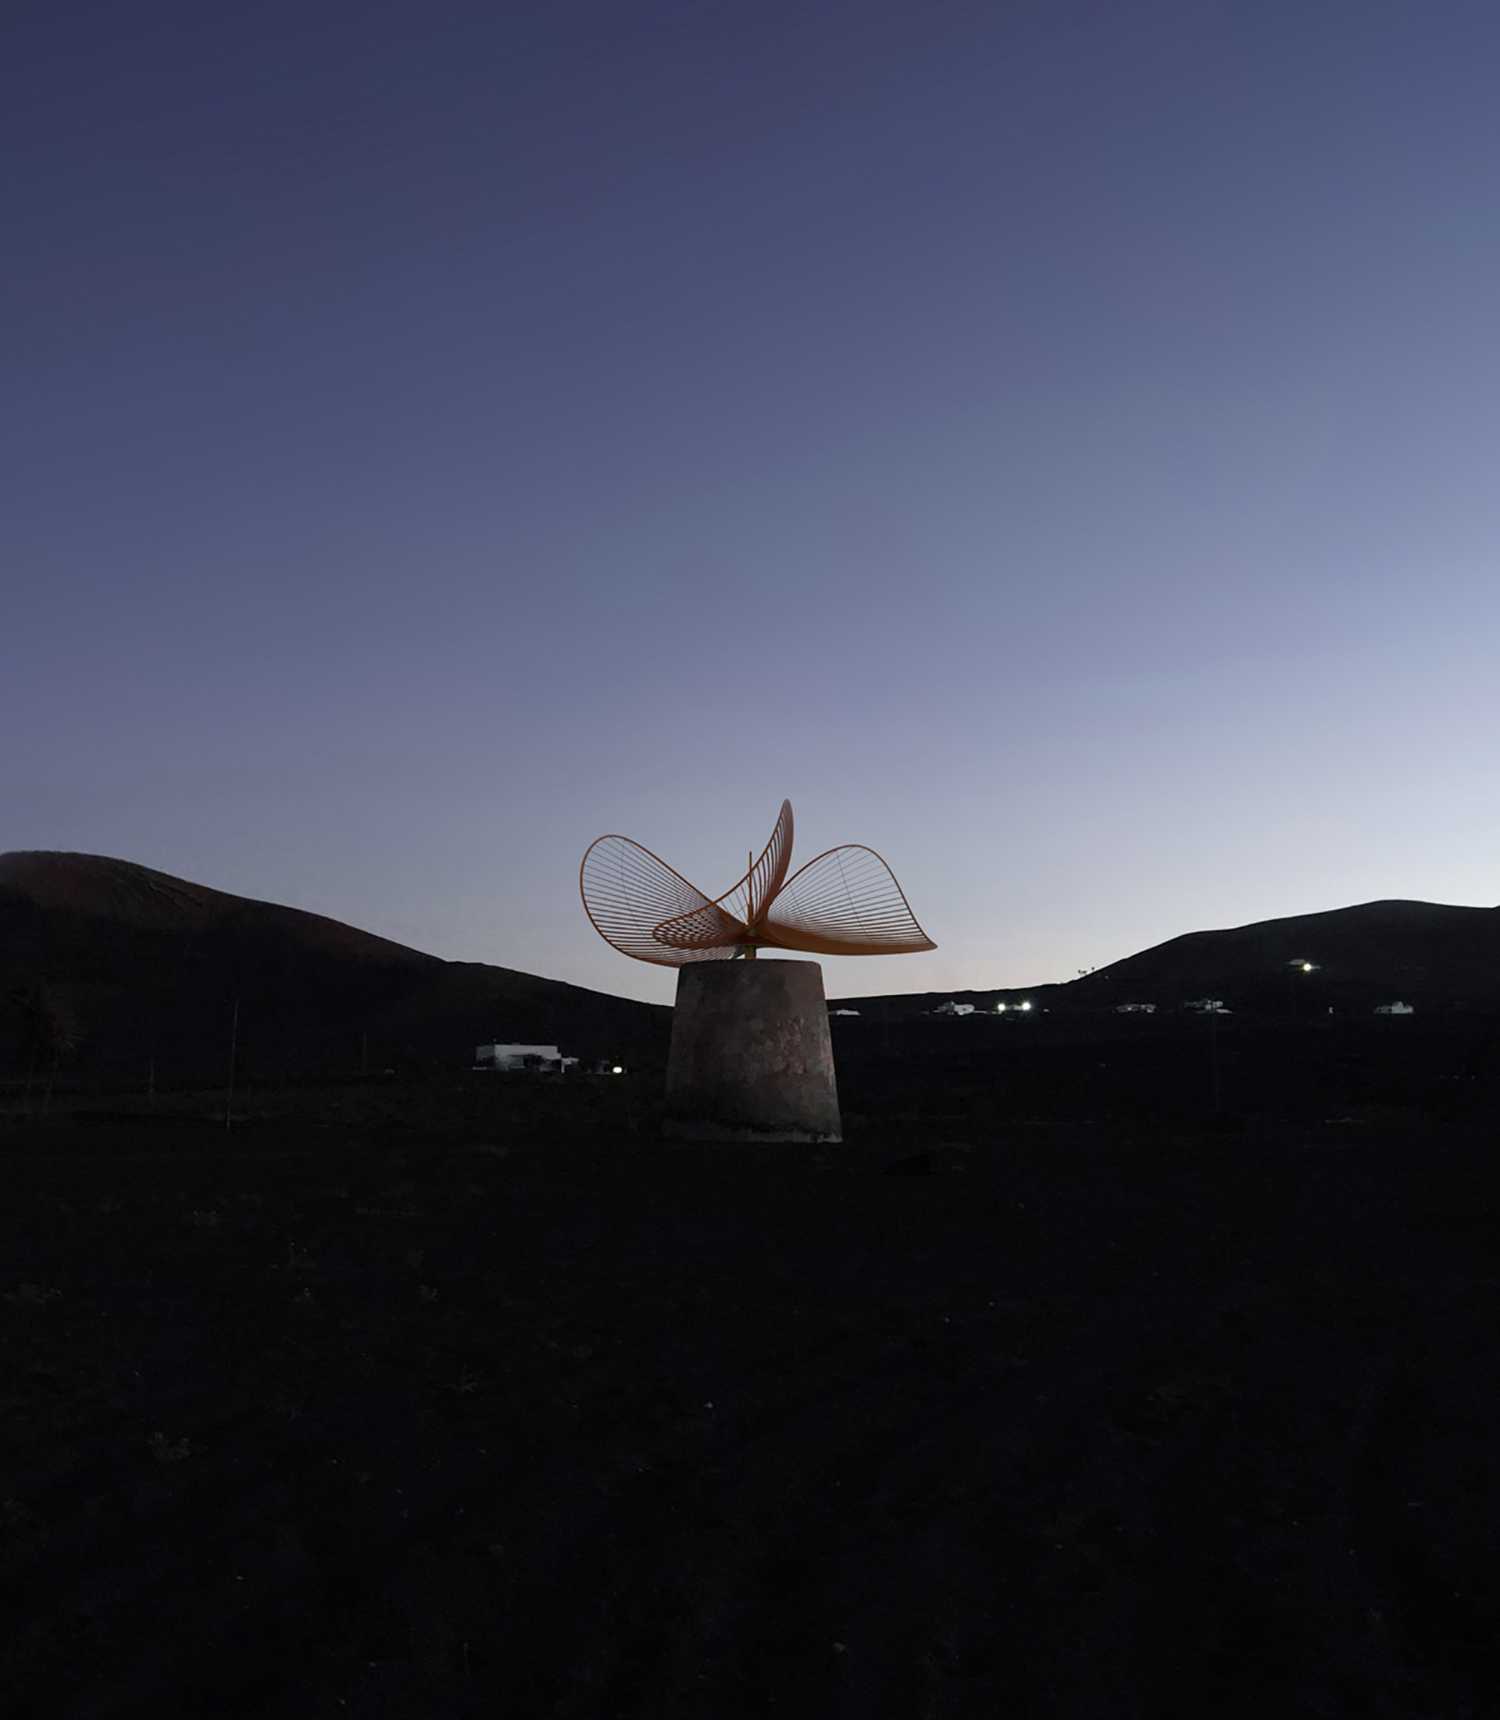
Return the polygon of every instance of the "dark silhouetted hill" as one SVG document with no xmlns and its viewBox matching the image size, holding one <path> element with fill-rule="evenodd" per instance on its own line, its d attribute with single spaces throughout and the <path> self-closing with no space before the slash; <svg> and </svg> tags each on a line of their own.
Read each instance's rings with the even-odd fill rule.
<svg viewBox="0 0 1500 1720">
<path fill-rule="evenodd" d="M 345 1073 L 390 1066 L 464 1068 L 476 1044 L 492 1038 L 553 1043 L 584 1057 L 654 1058 L 663 1055 L 670 1016 L 665 1009 L 486 964 L 448 962 L 321 916 L 221 892 L 125 861 L 70 853 L 16 852 L 0 855 L 0 1066 L 18 1070 L 31 1056 L 27 1022 L 41 996 L 78 1042 L 68 1064 L 85 1073 L 106 1075 L 143 1070 L 153 1058 L 162 1083 L 220 1076 L 225 1065 L 231 1017 L 238 999 L 241 1060 L 248 1074 L 281 1075 Z"/>
<path fill-rule="evenodd" d="M 1052 1011 L 1108 1008 L 1128 1002 L 1149 1002 L 1166 1011 L 1206 996 L 1220 998 L 1232 1009 L 1282 1015 L 1371 1010 L 1378 1004 L 1400 999 L 1423 1011 L 1500 1008 L 1500 908 L 1465 907 L 1404 900 L 1383 900 L 1334 910 L 1181 935 L 1067 983 L 975 992 L 839 999 L 840 1005 L 894 1017 L 933 1008 L 949 996 L 984 1007 L 1025 997 Z M 1310 974 L 1300 970 L 1303 961 L 1314 964 Z"/>
<path fill-rule="evenodd" d="M 1500 1001 L 1500 910 L 1401 900 L 1382 900 L 1341 909 L 1183 935 L 1080 978 L 1065 989 L 1090 1002 L 1131 1001 L 1138 992 L 1169 1005 L 1210 994 L 1245 1008 L 1277 1009 L 1299 996 L 1352 1007 L 1400 999 L 1425 1008 L 1480 1007 Z M 1300 971 L 1303 962 L 1314 964 L 1311 974 Z"/>
</svg>

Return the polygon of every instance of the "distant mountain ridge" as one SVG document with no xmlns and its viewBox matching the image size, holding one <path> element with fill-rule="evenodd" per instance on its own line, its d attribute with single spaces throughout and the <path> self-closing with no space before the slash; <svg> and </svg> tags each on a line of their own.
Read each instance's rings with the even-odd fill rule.
<svg viewBox="0 0 1500 1720">
<path fill-rule="evenodd" d="M 161 1083 L 220 1078 L 236 1003 L 242 1065 L 251 1076 L 343 1074 L 394 1066 L 456 1072 L 468 1064 L 474 1045 L 493 1038 L 558 1044 L 570 1054 L 657 1062 L 665 1056 L 670 1010 L 487 964 L 447 961 L 323 916 L 223 892 L 126 861 L 74 853 L 18 851 L 0 854 L 0 1073 L 23 1071 L 29 1057 L 26 1020 L 44 993 L 76 1044 L 67 1062 L 81 1073 L 111 1076 L 154 1068 Z M 951 995 L 983 1007 L 1024 997 L 1057 1013 L 1148 1001 L 1167 1011 L 1202 996 L 1222 997 L 1231 1009 L 1278 1014 L 1362 1010 L 1399 998 L 1422 1009 L 1500 1008 L 1500 909 L 1389 900 L 1178 936 L 1067 983 L 969 992 L 839 997 L 839 1005 L 894 1019 L 927 1011 Z"/>
<path fill-rule="evenodd" d="M 1321 912 L 1183 934 L 1068 982 L 898 999 L 842 998 L 844 1007 L 886 1006 L 898 1013 L 915 1013 L 950 996 L 982 1005 L 1025 997 L 1052 1010 L 1106 1008 L 1135 1001 L 1171 1010 L 1202 996 L 1220 997 L 1232 1008 L 1284 1015 L 1314 1009 L 1361 1010 L 1399 999 L 1424 1009 L 1500 1008 L 1500 910 L 1390 898 Z"/>
<path fill-rule="evenodd" d="M 73 852 L 14 851 L 0 854 L 0 892 L 21 897 L 43 912 L 79 915 L 146 931 L 201 933 L 230 922 L 278 926 L 309 945 L 376 962 L 440 963 L 440 959 L 318 914 L 220 891 L 133 863 Z"/>
<path fill-rule="evenodd" d="M 1313 991 L 1352 995 L 1373 989 L 1393 999 L 1406 995 L 1430 1005 L 1483 1001 L 1500 996 L 1500 909 L 1458 906 L 1401 899 L 1384 899 L 1339 909 L 1181 935 L 1080 978 L 1069 989 L 1093 1001 L 1117 992 L 1153 988 L 1174 997 L 1201 996 L 1205 988 L 1236 991 L 1246 1003 L 1300 984 Z M 1301 963 L 1311 964 L 1311 973 L 1302 974 Z"/>
<path fill-rule="evenodd" d="M 28 1059 L 24 1013 L 42 988 L 78 1040 L 69 1065 L 103 1075 L 155 1066 L 160 1081 L 190 1080 L 222 1073 L 230 1019 L 238 1003 L 242 1053 L 247 1069 L 269 1075 L 344 1073 L 393 1065 L 463 1069 L 476 1045 L 492 1038 L 555 1043 L 581 1056 L 660 1057 L 664 1052 L 670 1014 L 666 1009 L 487 964 L 450 962 L 319 915 L 221 892 L 131 862 L 75 853 L 17 851 L 0 855 L 0 1070 L 20 1068 Z"/>
</svg>

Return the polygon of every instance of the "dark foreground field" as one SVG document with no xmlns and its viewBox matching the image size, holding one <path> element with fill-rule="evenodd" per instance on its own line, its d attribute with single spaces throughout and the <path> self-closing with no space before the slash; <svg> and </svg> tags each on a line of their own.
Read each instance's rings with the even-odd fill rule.
<svg viewBox="0 0 1500 1720">
<path fill-rule="evenodd" d="M 1182 1126 L 944 1118 L 918 1132 L 894 1111 L 854 1119 L 845 1148 L 683 1149 L 656 1143 L 644 1081 L 389 1096 L 362 1089 L 265 1101 L 233 1135 L 202 1122 L 57 1115 L 0 1132 L 0 1389 L 3 1393 L 0 1680 L 12 1715 L 851 1716 L 1482 1715 L 1500 1687 L 1496 1339 L 1500 1261 L 1493 1132 L 1475 1121 L 1385 1117 Z"/>
</svg>

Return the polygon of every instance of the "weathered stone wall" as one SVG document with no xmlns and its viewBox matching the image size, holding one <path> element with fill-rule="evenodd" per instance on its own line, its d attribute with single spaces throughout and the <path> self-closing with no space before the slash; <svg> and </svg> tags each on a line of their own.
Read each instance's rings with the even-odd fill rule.
<svg viewBox="0 0 1500 1720">
<path fill-rule="evenodd" d="M 712 961 L 685 965 L 679 975 L 667 1079 L 666 1132 L 670 1138 L 736 1141 L 839 1141 L 842 1137 L 835 1074 L 821 968 L 813 962 L 759 958 L 751 961 Z"/>
</svg>

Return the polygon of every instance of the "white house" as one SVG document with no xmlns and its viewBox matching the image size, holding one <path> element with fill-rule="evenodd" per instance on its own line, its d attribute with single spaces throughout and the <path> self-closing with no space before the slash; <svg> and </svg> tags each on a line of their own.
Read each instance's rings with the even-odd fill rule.
<svg viewBox="0 0 1500 1720">
<path fill-rule="evenodd" d="M 965 1016 L 975 1012 L 974 1004 L 960 1003 L 953 1000 L 949 1000 L 934 1009 L 933 1014 L 943 1016 Z"/>
<path fill-rule="evenodd" d="M 1374 1013 L 1379 1015 L 1394 1016 L 1402 1016 L 1415 1014 L 1414 1007 L 1402 1001 L 1394 1001 L 1375 1008 Z"/>
<path fill-rule="evenodd" d="M 830 1011 L 831 1015 L 839 1017 L 857 1017 L 861 1014 L 858 1010 L 846 1008 L 835 1008 Z"/>
<path fill-rule="evenodd" d="M 1156 1004 L 1148 1002 L 1129 1002 L 1114 1005 L 1114 1013 L 1139 1013 L 1150 1014 L 1156 1011 Z"/>
<path fill-rule="evenodd" d="M 556 1045 L 492 1043 L 475 1048 L 475 1067 L 496 1072 L 564 1072 L 577 1064 L 577 1058 L 563 1057 Z"/>
<path fill-rule="evenodd" d="M 1225 1005 L 1222 999 L 1206 997 L 1200 999 L 1187 1001 L 1183 1007 L 1191 1011 L 1204 1014 L 1227 1014 L 1231 1012 Z"/>
</svg>

